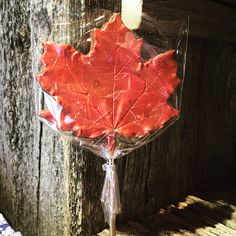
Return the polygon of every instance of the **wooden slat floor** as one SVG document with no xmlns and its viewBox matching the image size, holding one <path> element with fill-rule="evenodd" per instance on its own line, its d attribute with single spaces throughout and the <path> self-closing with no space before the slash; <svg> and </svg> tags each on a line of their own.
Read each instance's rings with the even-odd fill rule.
<svg viewBox="0 0 236 236">
<path fill-rule="evenodd" d="M 138 222 L 129 222 L 125 225 L 119 227 L 117 236 L 125 235 L 156 236 L 177 236 L 181 235 L 192 236 L 236 236 L 236 184 L 232 180 L 230 184 L 227 180 L 225 182 L 208 185 L 202 188 L 192 195 L 188 195 L 184 200 L 176 204 L 168 206 L 166 209 L 162 209 L 155 215 L 144 218 L 146 219 Z M 105 230 L 98 236 L 109 236 L 109 230 Z"/>
</svg>

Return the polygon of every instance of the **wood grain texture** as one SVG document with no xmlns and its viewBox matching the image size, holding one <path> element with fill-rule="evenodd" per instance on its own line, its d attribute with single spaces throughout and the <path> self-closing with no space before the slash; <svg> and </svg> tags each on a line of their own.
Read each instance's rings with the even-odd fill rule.
<svg viewBox="0 0 236 236">
<path fill-rule="evenodd" d="M 39 181 L 38 185 L 39 190 L 38 199 L 39 204 L 38 209 L 38 220 L 37 231 L 38 235 L 42 236 L 51 235 L 49 236 L 63 235 L 64 229 L 64 201 L 65 197 L 64 190 L 64 165 L 63 146 L 61 141 L 55 133 L 46 126 L 42 125 L 40 132 L 40 144 Z M 42 51 L 42 43 L 49 39 L 52 41 L 56 41 L 60 42 L 61 37 L 70 43 L 69 27 L 64 30 L 64 23 L 69 21 L 69 15 L 70 1 L 66 0 L 40 1 L 36 0 L 31 2 L 31 27 L 32 69 L 34 77 L 38 72 L 39 74 L 41 64 L 40 59 Z M 39 109 L 45 106 L 39 89 L 35 89 L 36 100 L 38 108 Z"/>
<path fill-rule="evenodd" d="M 39 173 L 38 169 L 40 148 L 39 147 L 39 134 L 40 126 L 35 117 L 33 85 L 31 79 L 30 40 L 30 28 L 29 24 L 30 8 L 28 1 L 1 1 L 0 4 L 0 104 L 0 210 L 6 217 L 13 226 L 15 228 L 22 231 L 26 235 L 36 235 L 37 228 L 38 186 Z"/>
<path fill-rule="evenodd" d="M 102 185 L 103 176 L 102 165 L 102 161 L 88 153 L 84 154 L 82 150 L 68 142 L 64 140 L 64 156 L 61 155 L 61 140 L 58 139 L 48 140 L 53 137 L 49 130 L 43 126 L 41 139 L 42 147 L 41 160 L 40 193 L 41 211 L 39 215 L 41 220 L 38 231 L 40 235 L 63 235 L 67 236 L 84 235 L 89 235 L 100 230 L 104 225 L 103 215 L 100 203 L 100 196 Z M 82 30 L 81 24 L 86 24 L 86 16 L 84 12 L 88 13 L 93 10 L 83 3 L 83 1 L 54 1 L 46 2 L 36 0 L 32 6 L 32 37 L 33 59 L 33 68 L 36 74 L 40 69 L 40 62 L 39 60 L 42 49 L 41 42 L 47 40 L 71 44 L 77 48 L 80 41 Z M 54 169 L 59 175 L 55 176 Z M 51 153 L 52 147 L 55 152 Z M 52 208 L 53 202 L 56 207 Z M 55 158 L 56 162 L 51 161 Z M 102 178 L 98 178 L 99 174 Z"/>
<path fill-rule="evenodd" d="M 154 214 L 137 221 L 130 221 L 119 226 L 117 236 L 124 236 L 139 235 L 148 236 L 152 235 L 164 236 L 168 235 L 173 236 L 223 236 L 221 235 L 234 236 L 236 233 L 236 213 L 235 182 L 235 178 L 220 180 L 222 179 L 217 179 L 213 182 L 209 184 L 201 186 L 201 189 L 175 203 L 174 203 L 162 209 Z M 105 230 L 97 235 L 101 236 L 109 236 L 109 230 Z"/>
<path fill-rule="evenodd" d="M 65 217 L 66 217 L 66 227 L 63 235 L 69 236 L 76 235 L 91 235 L 94 233 L 99 232 L 105 225 L 102 208 L 100 202 L 100 196 L 102 189 L 102 185 L 104 177 L 102 166 L 103 160 L 75 146 L 68 142 L 64 142 L 65 157 L 66 163 L 65 171 L 67 178 L 66 185 L 67 192 L 66 209 L 67 209 Z"/>
<path fill-rule="evenodd" d="M 77 47 L 81 31 L 77 30 L 80 25 L 79 21 L 86 11 L 92 11 L 95 6 L 119 9 L 118 1 L 100 1 L 94 0 L 86 1 L 56 0 L 45 1 L 41 0 L 26 0 L 19 2 L 0 2 L 0 18 L 1 22 L 0 33 L 0 65 L 0 203 L 0 209 L 15 228 L 21 230 L 24 236 L 78 236 L 76 235 L 89 236 L 105 227 L 100 201 L 100 197 L 104 176 L 102 169 L 103 160 L 65 141 L 64 145 L 60 138 L 48 128 L 38 122 L 35 113 L 34 97 L 42 96 L 33 87 L 31 68 L 36 74 L 40 69 L 38 59 L 41 53 L 41 42 L 48 38 L 60 42 L 67 42 Z M 198 39 L 199 35 L 196 30 L 189 42 L 187 73 L 184 88 L 182 115 L 179 121 L 162 135 L 159 139 L 134 152 L 118 161 L 123 214 L 119 218 L 120 222 L 130 219 L 137 219 L 155 211 L 160 207 L 177 200 L 203 182 L 216 177 L 226 175 L 233 170 L 236 141 L 235 131 L 236 117 L 236 45 L 220 41 L 230 41 L 218 31 L 214 37 L 205 34 L 204 38 L 220 40 Z M 219 13 L 224 22 L 234 19 L 232 15 L 227 16 L 228 8 L 222 8 Z M 170 14 L 168 1 L 156 1 L 157 6 L 163 2 L 162 15 Z M 178 8 L 185 14 L 191 5 L 186 5 L 184 0 L 183 5 L 173 5 L 172 8 Z M 195 3 L 194 10 L 197 16 L 201 17 L 201 6 Z M 198 27 L 205 30 L 194 18 L 191 24 L 193 29 Z M 214 9 L 212 4 L 209 13 L 214 18 Z M 62 24 L 66 22 L 73 22 L 73 24 Z M 43 104 L 37 103 L 37 107 Z"/>
<path fill-rule="evenodd" d="M 138 150 L 122 160 L 126 170 L 122 182 L 123 210 L 124 208 L 123 218 L 128 219 L 140 215 L 151 213 L 152 209 L 156 209 L 176 200 L 181 196 L 194 189 L 195 186 L 202 182 L 218 176 L 223 176 L 233 171 L 231 164 L 234 160 L 234 144 L 235 136 L 232 131 L 234 126 L 233 119 L 235 112 L 235 79 L 235 71 L 231 68 L 235 68 L 236 58 L 235 46 L 220 42 L 190 39 L 189 46 L 186 78 L 184 88 L 182 111 L 182 115 L 179 121 L 158 139 L 145 147 Z"/>
</svg>

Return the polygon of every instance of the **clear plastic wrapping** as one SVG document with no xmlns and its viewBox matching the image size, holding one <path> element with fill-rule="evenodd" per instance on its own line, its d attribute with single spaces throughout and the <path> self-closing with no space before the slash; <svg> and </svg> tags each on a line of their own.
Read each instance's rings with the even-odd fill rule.
<svg viewBox="0 0 236 236">
<path fill-rule="evenodd" d="M 72 41 L 65 36 L 55 37 L 58 30 L 63 31 L 62 22 L 59 24 L 55 23 L 51 35 L 42 37 L 42 53 L 37 62 L 42 67 L 35 71 L 35 75 L 39 90 L 37 111 L 39 118 L 49 126 L 82 147 L 87 149 L 106 160 L 106 164 L 103 167 L 106 172 L 106 176 L 101 198 L 105 215 L 105 219 L 109 222 L 121 211 L 117 172 L 115 164 L 115 159 L 119 158 L 159 136 L 163 131 L 177 120 L 180 114 L 180 108 L 185 67 L 188 29 L 188 23 L 186 19 L 168 20 L 159 20 L 150 14 L 143 13 L 141 24 L 138 29 L 131 30 L 126 27 L 119 14 L 101 10 L 84 18 L 78 26 L 71 23 L 72 32 L 76 26 L 80 34 L 72 45 Z"/>
<path fill-rule="evenodd" d="M 119 183 L 118 179 L 116 166 L 113 159 L 112 159 L 107 162 L 107 163 L 103 165 L 103 170 L 106 171 L 106 174 L 102 192 L 101 199 L 102 205 L 103 207 L 105 220 L 110 224 L 111 224 L 110 220 L 111 222 L 115 217 L 117 213 L 118 215 L 121 211 L 120 197 L 119 188 Z"/>
</svg>

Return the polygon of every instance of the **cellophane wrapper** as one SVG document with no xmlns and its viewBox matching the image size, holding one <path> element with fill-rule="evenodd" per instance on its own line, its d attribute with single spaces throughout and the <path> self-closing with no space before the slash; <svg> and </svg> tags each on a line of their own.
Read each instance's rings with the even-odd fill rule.
<svg viewBox="0 0 236 236">
<path fill-rule="evenodd" d="M 106 221 L 110 222 L 113 216 L 121 212 L 117 172 L 115 163 L 117 159 L 155 139 L 179 118 L 185 70 L 188 33 L 188 19 L 159 19 L 152 13 L 143 13 L 139 28 L 131 30 L 125 26 L 120 15 L 103 9 L 78 17 L 77 21 L 67 20 L 68 21 L 50 19 L 50 31 L 41 30 L 38 34 L 38 39 L 34 41 L 34 57 L 33 66 L 36 90 L 36 111 L 40 120 L 67 139 L 79 146 L 92 152 L 106 160 L 103 168 L 106 173 L 105 181 L 101 197 Z"/>
</svg>

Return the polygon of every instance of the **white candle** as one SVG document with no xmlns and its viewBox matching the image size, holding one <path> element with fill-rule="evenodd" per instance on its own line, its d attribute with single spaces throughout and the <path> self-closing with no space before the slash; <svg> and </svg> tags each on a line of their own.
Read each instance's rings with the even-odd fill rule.
<svg viewBox="0 0 236 236">
<path fill-rule="evenodd" d="M 137 29 L 139 26 L 141 22 L 142 14 L 142 10 L 143 0 L 122 0 L 122 9 L 121 13 L 122 19 L 125 25 L 130 29 Z"/>
</svg>

